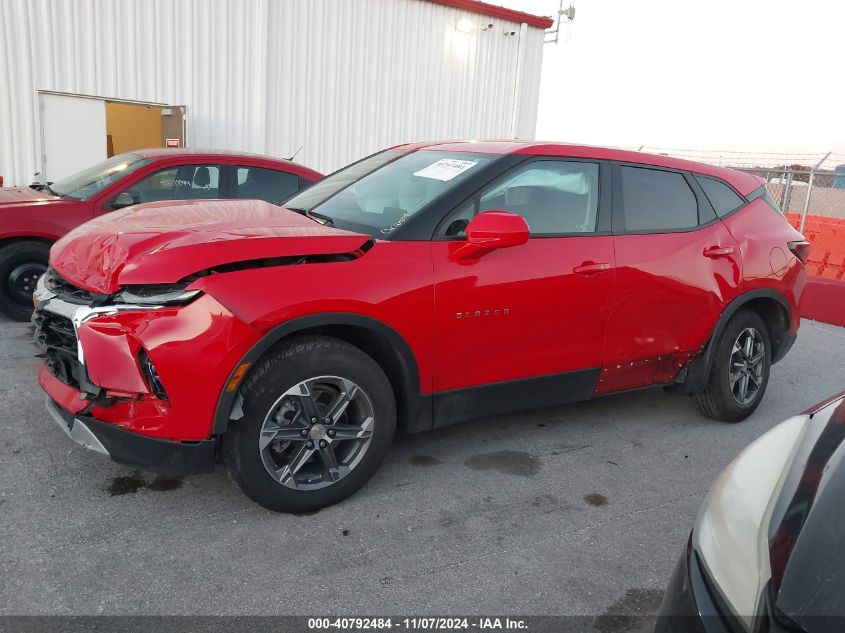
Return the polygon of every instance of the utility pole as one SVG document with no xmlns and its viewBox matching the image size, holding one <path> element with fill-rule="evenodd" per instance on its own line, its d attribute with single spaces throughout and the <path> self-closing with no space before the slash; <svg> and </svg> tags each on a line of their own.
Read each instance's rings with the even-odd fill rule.
<svg viewBox="0 0 845 633">
<path fill-rule="evenodd" d="M 545 32 L 546 39 L 544 40 L 544 44 L 556 44 L 559 42 L 561 22 L 562 22 L 564 18 L 568 20 L 568 24 L 571 24 L 575 16 L 575 9 L 574 4 L 570 4 L 568 8 L 564 9 L 564 0 L 560 0 L 560 4 L 555 25 L 550 29 Z"/>
</svg>

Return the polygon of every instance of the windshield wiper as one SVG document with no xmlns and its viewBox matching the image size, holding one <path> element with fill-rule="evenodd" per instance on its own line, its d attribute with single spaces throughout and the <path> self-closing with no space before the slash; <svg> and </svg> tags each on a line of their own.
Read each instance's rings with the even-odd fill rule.
<svg viewBox="0 0 845 633">
<path fill-rule="evenodd" d="M 325 226 L 334 226 L 334 223 L 331 217 L 312 211 L 306 212 L 307 217 L 319 222 Z"/>
<path fill-rule="evenodd" d="M 334 226 L 333 220 L 328 216 L 304 209 L 291 207 L 284 207 L 289 210 L 305 216 L 319 223 L 324 226 Z"/>
</svg>

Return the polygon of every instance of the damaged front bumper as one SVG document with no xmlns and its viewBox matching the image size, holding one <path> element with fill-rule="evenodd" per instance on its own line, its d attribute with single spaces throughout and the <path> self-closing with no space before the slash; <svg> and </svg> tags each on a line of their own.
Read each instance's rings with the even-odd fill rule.
<svg viewBox="0 0 845 633">
<path fill-rule="evenodd" d="M 40 281 L 35 297 L 35 338 L 43 359 L 37 378 L 48 399 L 47 410 L 71 439 L 88 449 L 104 454 L 121 463 L 171 475 L 212 470 L 217 441 L 211 431 L 217 402 L 232 369 L 259 335 L 207 294 L 186 305 L 137 308 L 129 306 L 88 306 L 67 301 L 46 289 Z"/>
<path fill-rule="evenodd" d="M 168 475 L 183 475 L 210 472 L 214 469 L 216 450 L 216 439 L 193 442 L 174 442 L 146 437 L 123 430 L 117 426 L 96 420 L 89 415 L 75 414 L 62 408 L 47 395 L 46 400 L 47 411 L 62 430 L 69 438 L 84 448 L 107 456 L 121 464 Z"/>
<path fill-rule="evenodd" d="M 109 456 L 109 452 L 98 438 L 83 421 L 75 417 L 69 412 L 63 410 L 48 396 L 46 396 L 46 407 L 48 412 L 65 434 L 72 440 L 84 448 Z"/>
</svg>

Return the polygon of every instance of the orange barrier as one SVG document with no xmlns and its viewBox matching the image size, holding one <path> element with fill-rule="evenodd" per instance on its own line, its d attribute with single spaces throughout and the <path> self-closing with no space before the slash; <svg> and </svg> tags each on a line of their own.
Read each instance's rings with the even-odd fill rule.
<svg viewBox="0 0 845 633">
<path fill-rule="evenodd" d="M 838 280 L 845 278 L 845 219 L 809 215 L 805 224 L 804 235 L 811 244 L 811 251 L 807 266 L 807 271 L 809 276 Z M 800 215 L 791 213 L 785 215 L 791 224 L 797 228 L 800 222 Z"/>
<path fill-rule="evenodd" d="M 800 310 L 802 317 L 813 319 L 845 327 L 845 219 L 841 219 L 823 216 L 809 215 L 805 224 L 804 235 L 811 244 L 811 252 L 807 263 L 808 281 L 801 299 Z M 800 215 L 792 213 L 785 214 L 790 223 L 797 228 L 800 222 Z"/>
</svg>

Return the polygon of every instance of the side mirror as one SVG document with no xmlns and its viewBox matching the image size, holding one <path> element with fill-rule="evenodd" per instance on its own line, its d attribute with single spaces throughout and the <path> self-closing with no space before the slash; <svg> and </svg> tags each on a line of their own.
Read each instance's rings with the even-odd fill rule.
<svg viewBox="0 0 845 633">
<path fill-rule="evenodd" d="M 471 220 L 466 228 L 467 240 L 452 253 L 453 257 L 462 259 L 479 256 L 492 250 L 516 246 L 526 243 L 529 239 L 530 229 L 524 218 L 517 214 L 507 211 L 490 210 L 480 213 Z"/>
<path fill-rule="evenodd" d="M 130 192 L 121 192 L 106 205 L 106 208 L 110 210 L 116 210 L 141 203 L 138 195 Z"/>
</svg>

